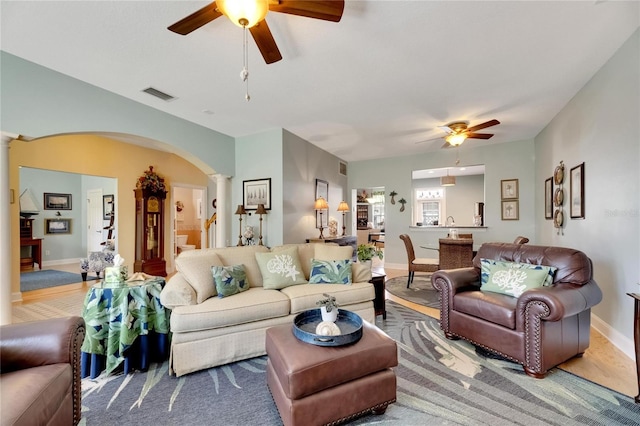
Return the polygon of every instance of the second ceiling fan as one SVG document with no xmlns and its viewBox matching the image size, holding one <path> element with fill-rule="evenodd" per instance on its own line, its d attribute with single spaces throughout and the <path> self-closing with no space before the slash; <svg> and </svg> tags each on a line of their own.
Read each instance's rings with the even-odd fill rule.
<svg viewBox="0 0 640 426">
<path fill-rule="evenodd" d="M 223 15 L 227 16 L 234 24 L 249 30 L 266 63 L 270 64 L 279 61 L 282 57 L 265 19 L 266 14 L 271 11 L 335 22 L 339 22 L 342 16 L 344 8 L 344 0 L 217 0 L 168 27 L 170 31 L 183 35 L 186 35 Z"/>
</svg>

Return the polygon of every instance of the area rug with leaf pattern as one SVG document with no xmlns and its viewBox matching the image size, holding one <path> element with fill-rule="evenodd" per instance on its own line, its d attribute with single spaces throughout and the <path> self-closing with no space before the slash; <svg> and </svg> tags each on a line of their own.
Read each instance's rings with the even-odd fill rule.
<svg viewBox="0 0 640 426">
<path fill-rule="evenodd" d="M 631 398 L 559 369 L 553 369 L 543 380 L 530 378 L 519 365 L 506 361 L 478 355 L 472 345 L 463 341 L 448 341 L 443 335 L 436 320 L 388 301 L 386 321 L 378 317 L 377 325 L 397 341 L 399 349 L 399 366 L 395 369 L 397 377 L 397 401 L 381 416 L 367 415 L 356 420 L 351 424 L 438 425 L 635 425 L 640 424 L 640 408 Z M 148 372 L 103 376 L 82 381 L 82 425 L 126 424 L 149 425 L 276 425 L 282 424 L 266 383 L 266 357 L 264 356 L 178 377 L 169 376 L 167 362 L 152 365 Z"/>
<path fill-rule="evenodd" d="M 431 285 L 431 273 L 427 274 L 416 274 L 411 285 L 407 288 L 408 276 L 403 276 L 390 279 L 385 282 L 385 289 L 393 295 L 418 304 L 436 309 L 440 309 L 439 292 Z"/>
</svg>

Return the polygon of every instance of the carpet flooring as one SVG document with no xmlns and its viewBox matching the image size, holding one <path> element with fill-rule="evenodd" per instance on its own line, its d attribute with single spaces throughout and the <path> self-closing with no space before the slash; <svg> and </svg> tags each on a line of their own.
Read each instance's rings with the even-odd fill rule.
<svg viewBox="0 0 640 426">
<path fill-rule="evenodd" d="M 388 301 L 386 321 L 378 317 L 377 324 L 399 343 L 399 366 L 395 369 L 397 377 L 397 403 L 391 404 L 383 416 L 367 415 L 350 424 L 437 425 L 631 425 L 640 423 L 640 408 L 631 398 L 561 370 L 553 369 L 544 380 L 529 378 L 518 364 L 477 355 L 472 345 L 463 341 L 448 341 L 443 335 L 436 320 Z M 194 373 L 178 378 L 167 375 L 168 362 L 153 364 L 149 371 L 99 377 L 82 381 L 82 425 L 126 424 L 147 425 L 278 425 L 282 424 L 266 383 L 266 357 L 260 357 Z"/>
<path fill-rule="evenodd" d="M 433 288 L 431 284 L 431 274 L 427 275 L 416 275 L 409 288 L 407 288 L 408 276 L 398 277 L 386 281 L 385 286 L 386 290 L 393 295 L 412 302 L 425 306 L 438 309 L 440 308 L 439 296 L 438 291 Z"/>
<path fill-rule="evenodd" d="M 82 278 L 80 273 L 73 273 L 55 270 L 38 270 L 40 271 L 24 272 L 20 274 L 20 291 L 30 291 L 68 284 L 82 282 Z M 89 280 L 94 280 L 99 279 L 95 276 L 91 276 L 86 279 Z"/>
</svg>

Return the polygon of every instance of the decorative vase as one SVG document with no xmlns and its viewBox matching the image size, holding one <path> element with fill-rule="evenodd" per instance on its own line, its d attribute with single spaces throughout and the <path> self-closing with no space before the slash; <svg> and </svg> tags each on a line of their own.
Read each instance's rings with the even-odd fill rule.
<svg viewBox="0 0 640 426">
<path fill-rule="evenodd" d="M 337 320 L 338 313 L 338 309 L 336 308 L 332 309 L 331 312 L 327 312 L 325 305 L 320 307 L 323 322 L 324 321 L 333 322 Z"/>
</svg>

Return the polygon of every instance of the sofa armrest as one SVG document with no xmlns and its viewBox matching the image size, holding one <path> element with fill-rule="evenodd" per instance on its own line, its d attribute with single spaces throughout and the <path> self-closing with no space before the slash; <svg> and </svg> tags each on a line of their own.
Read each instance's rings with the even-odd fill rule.
<svg viewBox="0 0 640 426">
<path fill-rule="evenodd" d="M 530 303 L 539 302 L 543 303 L 548 308 L 549 312 L 539 317 L 547 321 L 558 321 L 566 317 L 572 316 L 589 309 L 602 301 L 602 293 L 599 287 L 595 281 L 591 280 L 586 284 L 582 285 L 564 284 L 557 284 L 551 287 L 543 287 L 529 290 L 525 292 L 519 297 L 517 305 L 517 319 L 524 320 L 527 308 Z"/>
<path fill-rule="evenodd" d="M 73 366 L 76 360 L 79 364 L 79 355 L 85 332 L 85 324 L 83 318 L 76 316 L 7 325 L 0 327 L 0 363 L 2 373 L 51 364 L 68 363 Z"/>
<path fill-rule="evenodd" d="M 452 296 L 461 291 L 479 290 L 480 286 L 480 276 L 476 269 L 472 267 L 468 267 L 466 268 L 444 270 L 439 270 L 433 273 L 431 280 L 435 289 L 442 292 L 446 292 Z"/>
</svg>

